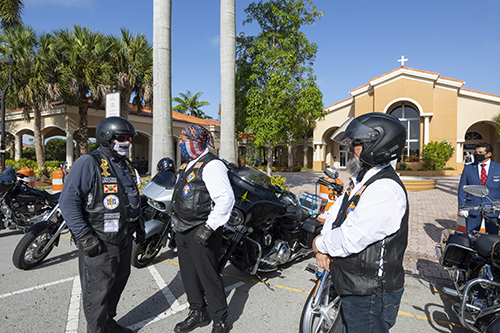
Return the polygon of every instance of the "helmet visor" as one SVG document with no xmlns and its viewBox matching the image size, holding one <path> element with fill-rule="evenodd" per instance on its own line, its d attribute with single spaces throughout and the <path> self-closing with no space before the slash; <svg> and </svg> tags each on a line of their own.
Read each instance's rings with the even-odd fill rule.
<svg viewBox="0 0 500 333">
<path fill-rule="evenodd" d="M 330 138 L 332 140 L 342 145 L 348 145 L 346 146 L 354 145 L 371 142 L 376 140 L 379 136 L 379 132 L 371 128 L 364 125 L 351 116 L 346 122 L 344 122 Z"/>
</svg>

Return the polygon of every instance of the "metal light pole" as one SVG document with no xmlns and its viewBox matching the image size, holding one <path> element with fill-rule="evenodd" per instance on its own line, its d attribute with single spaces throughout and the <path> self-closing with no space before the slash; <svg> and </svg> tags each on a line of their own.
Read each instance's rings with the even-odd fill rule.
<svg viewBox="0 0 500 333">
<path fill-rule="evenodd" d="M 1 160 L 1 169 L 3 173 L 5 169 L 5 150 L 6 152 L 5 139 L 6 135 L 5 130 L 5 95 L 8 88 L 12 86 L 12 81 L 13 67 L 16 63 L 12 56 L 12 54 L 8 54 L 7 58 L 4 60 L 4 64 L 10 66 L 9 77 L 9 81 L 7 85 L 2 89 L 1 100 L 1 140 L 0 144 Z"/>
</svg>

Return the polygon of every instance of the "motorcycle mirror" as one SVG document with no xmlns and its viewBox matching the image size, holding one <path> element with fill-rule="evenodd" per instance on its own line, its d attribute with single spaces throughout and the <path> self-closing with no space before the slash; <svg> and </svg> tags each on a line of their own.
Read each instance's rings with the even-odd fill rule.
<svg viewBox="0 0 500 333">
<path fill-rule="evenodd" d="M 485 197 L 489 194 L 489 190 L 486 186 L 478 185 L 464 185 L 463 188 L 464 191 L 472 195 L 479 197 Z"/>
<path fill-rule="evenodd" d="M 324 172 L 329 178 L 336 179 L 340 176 L 339 175 L 338 171 L 332 168 L 326 167 L 328 168 L 325 168 Z"/>
</svg>

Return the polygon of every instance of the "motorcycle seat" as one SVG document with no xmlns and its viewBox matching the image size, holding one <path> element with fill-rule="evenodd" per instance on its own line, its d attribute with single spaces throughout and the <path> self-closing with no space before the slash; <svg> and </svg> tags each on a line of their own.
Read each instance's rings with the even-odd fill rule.
<svg viewBox="0 0 500 333">
<path fill-rule="evenodd" d="M 500 241 L 500 236 L 492 234 L 484 234 L 486 235 L 482 235 L 477 238 L 474 244 L 474 248 L 478 253 L 480 255 L 484 258 L 487 258 L 491 256 L 491 254 L 492 248 L 495 242 Z"/>
<path fill-rule="evenodd" d="M 61 192 L 56 192 L 58 193 L 51 194 L 45 191 L 47 199 L 48 200 L 52 203 L 57 203 L 59 200 Z"/>
</svg>

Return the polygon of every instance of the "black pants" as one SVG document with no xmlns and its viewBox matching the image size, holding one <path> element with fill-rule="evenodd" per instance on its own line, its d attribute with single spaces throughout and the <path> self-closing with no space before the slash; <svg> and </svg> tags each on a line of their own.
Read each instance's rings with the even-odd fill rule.
<svg viewBox="0 0 500 333">
<path fill-rule="evenodd" d="M 129 235 L 118 245 L 102 242 L 103 250 L 100 255 L 93 257 L 85 256 L 83 251 L 79 245 L 79 269 L 82 291 L 83 306 L 87 324 L 87 332 L 92 333 L 108 332 L 106 325 L 113 326 L 118 302 L 128 280 L 131 270 L 130 265 L 131 261 L 132 239 L 132 235 Z"/>
<path fill-rule="evenodd" d="M 183 233 L 177 232 L 176 238 L 181 276 L 191 310 L 197 310 L 207 307 L 204 298 L 205 293 L 208 304 L 208 312 L 214 323 L 223 320 L 227 319 L 227 305 L 223 282 L 222 278 L 218 271 L 218 262 L 217 258 L 222 246 L 222 228 L 218 228 L 211 236 L 208 240 L 206 248 L 199 244 L 194 238 L 195 233 L 198 227 L 196 227 Z"/>
</svg>

